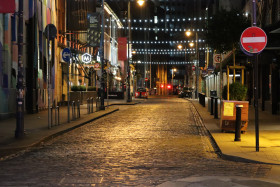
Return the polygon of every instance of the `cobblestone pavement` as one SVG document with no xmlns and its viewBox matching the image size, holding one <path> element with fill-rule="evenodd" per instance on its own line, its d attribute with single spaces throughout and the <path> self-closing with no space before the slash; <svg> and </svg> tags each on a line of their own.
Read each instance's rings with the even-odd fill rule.
<svg viewBox="0 0 280 187">
<path fill-rule="evenodd" d="M 207 133 L 197 117 L 196 111 L 188 101 L 177 98 L 149 99 L 145 103 L 132 106 L 126 106 L 120 107 L 120 111 L 79 128 L 57 138 L 40 147 L 13 158 L 0 162 L 0 186 L 138 186 L 153 186 L 169 181 L 192 176 L 226 176 L 259 177 L 265 177 L 271 169 L 270 165 L 234 162 L 223 160 L 219 157 L 212 145 Z"/>
</svg>

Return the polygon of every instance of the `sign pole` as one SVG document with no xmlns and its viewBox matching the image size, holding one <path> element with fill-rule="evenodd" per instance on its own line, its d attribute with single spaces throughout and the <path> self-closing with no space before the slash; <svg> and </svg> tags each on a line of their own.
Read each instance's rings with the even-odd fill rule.
<svg viewBox="0 0 280 187">
<path fill-rule="evenodd" d="M 24 86 L 23 82 L 24 78 L 23 71 L 24 70 L 23 67 L 22 57 L 23 51 L 23 0 L 19 0 L 19 9 L 18 13 L 19 17 L 18 30 L 18 67 L 17 86 L 17 101 L 16 99 L 17 104 L 16 119 L 16 123 L 15 138 L 23 138 L 24 136 Z"/>
<path fill-rule="evenodd" d="M 127 102 L 132 102 L 130 90 L 130 45 L 131 29 L 131 24 L 130 22 L 131 14 L 130 10 L 131 6 L 130 0 L 128 2 L 128 42 L 127 40 L 128 46 L 128 52 L 127 67 Z"/>
<path fill-rule="evenodd" d="M 257 53 L 254 53 L 253 63 L 254 65 L 254 88 L 255 94 L 254 92 L 255 115 L 255 127 L 256 145 L 256 152 L 259 152 L 259 125 L 258 108 L 258 60 Z M 256 0 L 253 0 L 253 26 L 256 26 Z"/>
<path fill-rule="evenodd" d="M 68 119 L 68 123 L 70 123 L 70 101 L 69 86 L 69 70 L 71 55 L 71 50 L 69 48 L 65 48 L 64 50 L 63 48 L 62 54 L 62 58 L 67 64 L 67 103 L 68 107 L 67 110 L 68 114 L 67 119 Z"/>
<path fill-rule="evenodd" d="M 105 88 L 104 77 L 105 73 L 104 75 L 104 25 L 105 27 L 104 20 L 104 15 L 105 11 L 104 6 L 104 0 L 102 0 L 102 21 L 101 19 L 102 25 L 101 38 L 100 45 L 100 49 L 101 65 L 101 93 L 100 97 L 101 95 L 101 103 L 100 110 L 105 110 L 104 101 L 104 94 L 105 96 L 104 92 Z"/>
</svg>

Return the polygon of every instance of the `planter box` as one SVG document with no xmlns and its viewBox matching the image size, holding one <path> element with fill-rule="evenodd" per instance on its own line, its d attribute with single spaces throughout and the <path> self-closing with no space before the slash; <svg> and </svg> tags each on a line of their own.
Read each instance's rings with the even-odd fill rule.
<svg viewBox="0 0 280 187">
<path fill-rule="evenodd" d="M 243 107 L 241 110 L 241 132 L 243 132 L 247 131 L 248 123 L 249 101 L 238 101 L 224 100 L 222 104 L 222 110 L 220 123 L 220 127 L 222 131 L 235 131 L 236 115 L 236 105 L 243 105 Z"/>
<path fill-rule="evenodd" d="M 76 103 L 79 99 L 80 103 L 81 104 L 85 104 L 87 103 L 87 99 L 91 97 L 93 97 L 95 102 L 97 95 L 96 91 L 71 91 L 70 94 L 70 102 L 75 101 Z"/>
<path fill-rule="evenodd" d="M 76 103 L 79 99 L 80 102 L 82 102 L 82 95 L 80 91 L 71 91 L 70 94 L 70 102 L 75 101 Z"/>
<path fill-rule="evenodd" d="M 96 91 L 85 91 L 87 92 L 82 92 L 82 103 L 85 104 L 87 103 L 87 99 L 93 97 L 94 101 L 96 101 L 97 93 Z"/>
</svg>

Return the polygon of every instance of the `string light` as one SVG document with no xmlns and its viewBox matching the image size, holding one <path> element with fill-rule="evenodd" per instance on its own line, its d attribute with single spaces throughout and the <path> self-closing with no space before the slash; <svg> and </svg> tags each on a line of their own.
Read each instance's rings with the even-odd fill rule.
<svg viewBox="0 0 280 187">
<path fill-rule="evenodd" d="M 194 42 L 196 42 L 196 40 L 180 40 L 182 41 L 176 40 L 178 41 L 133 41 L 130 43 L 135 44 L 184 44 Z M 202 43 L 206 41 L 204 40 L 200 39 L 199 38 L 198 43 Z"/>
<path fill-rule="evenodd" d="M 135 52 L 139 51 L 143 51 L 148 52 L 146 51 L 150 52 L 148 51 L 155 52 L 167 52 L 182 51 L 195 51 L 195 48 L 180 49 L 175 48 L 177 49 L 141 49 L 143 48 L 139 49 L 141 48 L 136 49 L 134 48 L 133 50 L 137 51 Z M 203 50 L 206 48 L 199 48 L 199 50 Z"/>
<path fill-rule="evenodd" d="M 181 55 L 186 53 L 187 54 L 195 54 L 195 51 L 190 51 L 192 52 L 188 51 L 190 52 L 138 52 L 135 54 L 145 54 L 160 55 L 180 55 L 181 53 Z"/>
<path fill-rule="evenodd" d="M 170 22 L 185 22 L 196 21 L 200 21 L 209 20 L 207 19 L 209 18 L 205 17 L 196 17 L 192 18 L 188 17 L 190 18 L 181 18 L 165 19 L 159 19 L 156 21 L 161 23 Z M 129 21 L 127 22 L 138 23 L 154 23 L 156 24 L 154 20 L 152 19 L 115 19 L 117 20 L 112 20 L 115 21 L 125 22 Z M 106 19 L 106 22 L 109 22 L 110 20 L 111 19 Z M 211 19 L 213 18 L 210 17 L 209 19 Z"/>
<path fill-rule="evenodd" d="M 162 31 L 167 32 L 184 32 L 188 31 L 199 32 L 203 32 L 206 30 L 202 29 L 185 29 L 179 28 L 181 29 L 173 28 L 169 28 L 171 29 L 165 28 L 159 28 L 143 27 L 132 27 L 129 29 L 137 31 L 153 31 L 158 32 Z M 113 26 L 113 29 L 123 29 L 127 30 L 130 28 L 128 27 L 119 27 Z M 112 26 L 105 25 L 105 28 L 112 28 Z"/>
<path fill-rule="evenodd" d="M 185 61 L 178 61 L 174 62 L 172 61 L 166 62 L 154 61 L 150 62 L 152 61 L 143 61 L 137 60 L 139 61 L 134 61 L 131 63 L 138 64 L 156 64 L 171 65 L 183 65 L 188 64 L 192 64 L 195 62 Z"/>
</svg>

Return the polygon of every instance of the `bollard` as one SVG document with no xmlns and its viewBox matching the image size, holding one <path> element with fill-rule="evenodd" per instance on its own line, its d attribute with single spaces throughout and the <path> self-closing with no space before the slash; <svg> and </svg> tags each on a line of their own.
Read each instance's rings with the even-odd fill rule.
<svg viewBox="0 0 280 187">
<path fill-rule="evenodd" d="M 55 127 L 57 124 L 57 107 L 55 107 Z"/>
<path fill-rule="evenodd" d="M 202 104 L 203 107 L 205 107 L 205 94 L 201 94 Z"/>
<path fill-rule="evenodd" d="M 52 116 L 53 110 L 52 112 L 53 108 L 51 106 L 50 108 L 51 112 L 50 116 L 51 114 L 50 127 L 52 127 L 53 121 Z"/>
<path fill-rule="evenodd" d="M 241 110 L 243 106 L 244 105 L 236 105 L 236 115 L 235 130 L 235 137 L 234 141 L 241 141 Z"/>
<path fill-rule="evenodd" d="M 80 101 L 78 99 L 77 104 L 77 118 L 80 118 Z"/>
<path fill-rule="evenodd" d="M 215 97 L 215 104 L 214 117 L 216 119 L 218 119 L 218 97 Z"/>
<path fill-rule="evenodd" d="M 75 101 L 73 101 L 72 104 L 72 120 L 75 120 Z"/>
<path fill-rule="evenodd" d="M 87 102 L 87 113 L 90 114 L 90 99 L 88 97 Z"/>
<path fill-rule="evenodd" d="M 99 109 L 100 106 L 99 105 L 99 97 L 96 97 L 96 111 L 99 111 L 100 107 Z"/>
<path fill-rule="evenodd" d="M 91 104 L 91 113 L 93 113 L 93 97 L 90 98 Z"/>
<path fill-rule="evenodd" d="M 214 109 L 213 103 L 214 99 L 215 98 L 211 96 L 211 106 L 210 115 L 214 115 L 213 109 Z"/>
<path fill-rule="evenodd" d="M 61 107 L 57 106 L 57 116 L 58 114 L 57 125 L 61 124 L 60 123 L 60 114 L 59 113 L 60 109 L 59 108 Z"/>
</svg>

